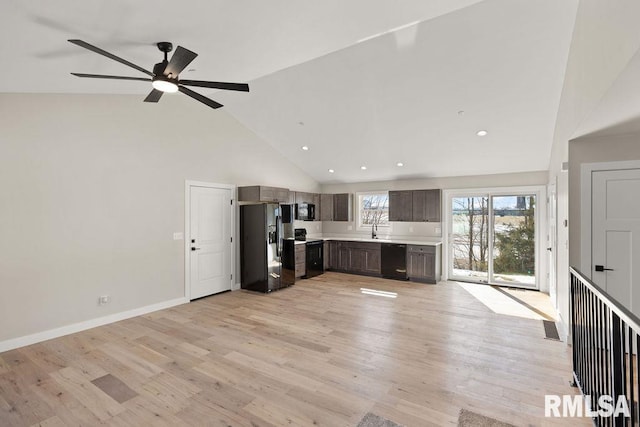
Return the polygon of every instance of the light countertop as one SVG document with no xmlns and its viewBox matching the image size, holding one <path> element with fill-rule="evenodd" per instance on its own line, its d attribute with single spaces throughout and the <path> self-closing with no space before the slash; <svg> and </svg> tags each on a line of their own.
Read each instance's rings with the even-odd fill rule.
<svg viewBox="0 0 640 427">
<path fill-rule="evenodd" d="M 342 241 L 359 242 L 382 243 L 407 244 L 412 245 L 437 246 L 441 245 L 443 242 L 432 240 L 411 240 L 391 238 L 391 239 L 382 238 L 378 239 L 367 238 L 357 237 L 346 237 L 342 236 L 340 237 L 318 237 L 308 238 L 307 242 L 308 241 L 318 240 L 331 241 Z M 307 241 L 296 241 L 295 244 L 305 244 Z"/>
<path fill-rule="evenodd" d="M 438 241 L 417 240 L 395 239 L 397 238 L 385 239 L 360 238 L 356 237 L 324 237 L 323 240 L 328 241 L 347 241 L 360 242 L 383 243 L 406 244 L 415 245 L 434 246 L 438 246 L 443 243 Z"/>
</svg>

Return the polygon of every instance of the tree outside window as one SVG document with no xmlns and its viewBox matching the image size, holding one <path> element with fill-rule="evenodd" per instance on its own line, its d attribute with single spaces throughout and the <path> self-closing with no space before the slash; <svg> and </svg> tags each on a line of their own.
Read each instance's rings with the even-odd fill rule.
<svg viewBox="0 0 640 427">
<path fill-rule="evenodd" d="M 358 200 L 358 227 L 366 227 L 374 225 L 383 226 L 389 226 L 389 199 L 388 192 L 384 191 L 385 192 L 378 192 L 358 193 L 357 202 Z"/>
</svg>

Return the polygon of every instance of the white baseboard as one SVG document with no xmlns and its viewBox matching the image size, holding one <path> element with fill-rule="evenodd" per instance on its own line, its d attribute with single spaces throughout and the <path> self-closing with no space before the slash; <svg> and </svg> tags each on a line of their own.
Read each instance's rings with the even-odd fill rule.
<svg viewBox="0 0 640 427">
<path fill-rule="evenodd" d="M 134 309 L 76 323 L 57 328 L 3 341 L 0 342 L 0 352 L 3 352 L 25 346 L 82 331 L 137 316 L 138 316 L 190 302 L 187 298 L 182 297 Z"/>
<path fill-rule="evenodd" d="M 567 345 L 571 345 L 571 338 L 568 326 L 565 322 L 560 313 L 558 313 L 558 319 L 557 324 L 559 327 L 559 334 L 561 338 Z"/>
</svg>

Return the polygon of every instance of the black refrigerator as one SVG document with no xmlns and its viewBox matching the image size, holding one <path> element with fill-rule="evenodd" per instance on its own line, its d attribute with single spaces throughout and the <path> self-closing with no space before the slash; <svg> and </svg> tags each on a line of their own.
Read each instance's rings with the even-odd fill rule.
<svg viewBox="0 0 640 427">
<path fill-rule="evenodd" d="M 281 206 L 277 204 L 240 205 L 241 288 L 266 293 L 283 288 L 289 285 L 288 280 L 282 280 L 282 265 L 283 225 L 281 213 Z"/>
</svg>

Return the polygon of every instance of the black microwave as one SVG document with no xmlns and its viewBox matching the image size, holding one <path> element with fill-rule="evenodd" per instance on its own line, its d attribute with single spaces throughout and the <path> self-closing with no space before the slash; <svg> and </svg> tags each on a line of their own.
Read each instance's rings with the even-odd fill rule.
<svg viewBox="0 0 640 427">
<path fill-rule="evenodd" d="M 295 205 L 295 219 L 303 221 L 315 221 L 315 205 L 308 203 L 299 203 Z"/>
</svg>

